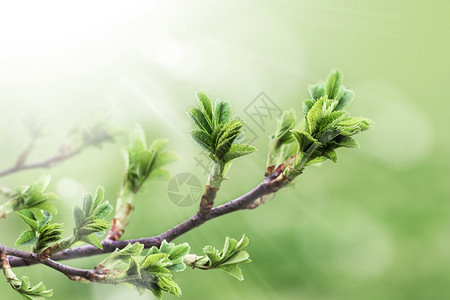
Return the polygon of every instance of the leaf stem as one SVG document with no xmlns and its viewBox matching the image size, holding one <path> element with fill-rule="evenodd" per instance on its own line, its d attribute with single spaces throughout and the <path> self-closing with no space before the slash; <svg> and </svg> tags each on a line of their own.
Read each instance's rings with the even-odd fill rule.
<svg viewBox="0 0 450 300">
<path fill-rule="evenodd" d="M 112 221 L 110 230 L 109 230 L 107 235 L 107 239 L 115 241 L 118 241 L 123 234 L 126 226 L 128 225 L 131 212 L 133 211 L 134 207 L 132 203 L 136 195 L 137 194 L 125 185 L 121 190 L 118 198 L 116 204 L 116 211 L 114 217 Z"/>
</svg>

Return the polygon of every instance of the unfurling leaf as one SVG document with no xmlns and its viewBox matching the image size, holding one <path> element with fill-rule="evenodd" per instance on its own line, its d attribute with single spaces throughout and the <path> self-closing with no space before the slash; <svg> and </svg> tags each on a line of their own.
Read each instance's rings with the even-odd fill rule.
<svg viewBox="0 0 450 300">
<path fill-rule="evenodd" d="M 185 270 L 185 265 L 182 258 L 189 253 L 189 245 L 185 243 L 177 245 L 163 241 L 159 249 L 155 247 L 150 248 L 147 252 L 143 251 L 144 245 L 137 243 L 128 245 L 122 250 L 117 250 L 111 254 L 98 265 L 96 269 L 105 273 L 107 282 L 116 283 L 123 283 L 128 286 L 134 287 L 141 293 L 146 289 L 151 290 L 156 297 L 161 298 L 163 291 L 179 296 L 181 295 L 181 290 L 176 282 L 174 281 L 172 272 Z"/>
<path fill-rule="evenodd" d="M 313 85 L 309 86 L 308 90 L 310 95 L 314 102 L 315 99 L 316 100 L 320 99 L 320 98 L 325 96 L 325 88 L 323 84 L 321 83 L 320 83 Z M 308 104 L 309 108 L 312 106 L 312 103 L 310 107 Z"/>
<path fill-rule="evenodd" d="M 328 75 L 325 86 L 325 93 L 328 97 L 328 99 L 338 99 L 341 97 L 338 97 L 341 86 L 343 79 L 343 75 L 341 71 L 336 69 L 337 70 L 334 70 Z"/>
<path fill-rule="evenodd" d="M 16 241 L 16 245 L 31 246 L 33 246 L 36 242 L 38 239 L 35 232 L 36 231 L 28 230 L 23 232 L 22 233 Z"/>
<path fill-rule="evenodd" d="M 0 206 L 0 218 L 1 218 L 12 212 L 21 210 L 30 209 L 35 210 L 36 213 L 40 213 L 41 210 L 47 211 L 53 214 L 57 213 L 56 207 L 50 202 L 57 200 L 58 196 L 51 192 L 45 192 L 46 189 L 51 179 L 50 175 L 43 175 L 37 179 L 31 185 L 23 186 L 18 189 L 17 195 L 12 198 L 8 201 Z"/>
<path fill-rule="evenodd" d="M 224 155 L 223 160 L 227 162 L 235 159 L 239 157 L 253 153 L 257 149 L 253 147 L 248 145 L 240 144 L 232 144 L 228 152 Z"/>
<path fill-rule="evenodd" d="M 251 262 L 248 253 L 242 249 L 249 245 L 249 239 L 244 235 L 240 241 L 227 237 L 223 249 L 219 251 L 219 250 L 210 245 L 203 247 L 204 256 L 195 256 L 195 257 L 186 259 L 188 264 L 194 268 L 198 268 L 203 270 L 216 269 L 222 270 L 235 278 L 239 280 L 243 280 L 242 272 L 238 265 Z"/>
<path fill-rule="evenodd" d="M 125 188 L 135 194 L 140 190 L 144 183 L 149 177 L 153 177 L 152 173 L 156 172 L 166 165 L 175 161 L 179 157 L 173 152 L 163 152 L 163 148 L 167 145 L 167 140 L 161 139 L 157 139 L 148 147 L 143 129 L 140 126 L 136 125 L 134 130 L 130 136 L 130 143 L 128 147 L 124 152 L 124 156 L 126 161 L 126 169 L 123 181 L 124 190 Z"/>
<path fill-rule="evenodd" d="M 295 159 L 291 159 L 294 155 L 290 156 L 292 149 L 283 149 L 286 150 L 291 150 L 286 152 L 282 164 L 284 174 L 290 181 L 303 172 L 304 166 L 314 165 L 322 162 L 328 159 L 336 163 L 338 158 L 335 149 L 342 147 L 351 148 L 359 147 L 358 144 L 351 136 L 368 129 L 373 126 L 373 122 L 367 118 L 361 117 L 352 117 L 346 111 L 341 110 L 351 102 L 354 96 L 354 92 L 344 87 L 342 83 L 343 79 L 342 71 L 337 70 L 333 70 L 328 76 L 325 83 L 318 83 L 309 87 L 309 92 L 312 99 L 305 100 L 303 104 L 304 120 L 304 130 L 291 130 L 292 135 L 297 141 L 297 148 Z M 269 162 L 273 155 L 269 152 Z"/>
</svg>

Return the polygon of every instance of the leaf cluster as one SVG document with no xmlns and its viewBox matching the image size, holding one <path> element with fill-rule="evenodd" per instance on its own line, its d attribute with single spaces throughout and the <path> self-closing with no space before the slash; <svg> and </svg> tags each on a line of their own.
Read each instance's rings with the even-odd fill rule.
<svg viewBox="0 0 450 300">
<path fill-rule="evenodd" d="M 28 277 L 24 275 L 20 280 L 16 277 L 8 280 L 13 289 L 21 295 L 24 300 L 41 300 L 44 298 L 52 297 L 53 293 L 53 290 L 47 290 L 42 282 L 32 286 Z"/>
<path fill-rule="evenodd" d="M 162 151 L 167 144 L 167 140 L 159 139 L 155 140 L 148 148 L 145 135 L 143 128 L 136 124 L 134 131 L 130 134 L 130 142 L 124 153 L 126 164 L 125 174 L 123 180 L 123 185 L 136 194 L 148 178 L 170 178 L 170 173 L 164 166 L 178 159 L 178 155 L 171 151 Z"/>
<path fill-rule="evenodd" d="M 29 229 L 23 232 L 16 241 L 16 245 L 33 246 L 33 252 L 40 253 L 44 249 L 48 247 L 52 244 L 60 240 L 63 230 L 63 224 L 55 223 L 50 223 L 52 216 L 49 212 L 42 211 L 43 218 L 39 220 L 34 213 L 30 210 L 23 210 L 18 212 L 18 214 L 27 225 Z"/>
<path fill-rule="evenodd" d="M 249 243 L 249 239 L 244 235 L 238 242 L 236 239 L 226 237 L 224 247 L 220 251 L 212 246 L 210 245 L 204 247 L 203 251 L 206 255 L 196 258 L 192 265 L 194 267 L 205 270 L 212 269 L 218 269 L 223 271 L 232 276 L 240 281 L 244 279 L 242 272 L 238 265 L 250 262 L 249 255 L 246 251 L 242 250 L 243 248 L 247 247 Z"/>
<path fill-rule="evenodd" d="M 96 267 L 96 271 L 105 274 L 108 281 L 112 283 L 121 283 L 137 289 L 141 295 L 146 289 L 151 290 L 156 297 L 162 298 L 162 291 L 179 296 L 181 295 L 181 290 L 176 282 L 174 281 L 172 272 L 182 271 L 186 268 L 182 258 L 189 252 L 190 248 L 187 243 L 177 245 L 163 241 L 159 249 L 154 246 L 147 251 L 143 251 L 145 246 L 139 243 L 130 244 L 121 250 L 117 250 L 110 255 Z"/>
<path fill-rule="evenodd" d="M 239 119 L 232 119 L 231 114 L 231 108 L 229 103 L 221 100 L 217 101 L 213 104 L 211 100 L 204 91 L 197 92 L 198 106 L 190 109 L 188 113 L 191 118 L 194 122 L 197 128 L 191 131 L 190 135 L 194 142 L 206 151 L 214 162 L 219 163 L 223 171 L 227 170 L 226 165 L 230 163 L 237 158 L 251 153 L 257 150 L 253 147 L 239 142 L 243 136 L 243 127 L 244 123 Z"/>
<path fill-rule="evenodd" d="M 303 127 L 295 125 L 295 113 L 291 111 L 285 112 L 280 120 L 276 134 L 272 138 L 271 150 L 269 156 L 269 163 L 275 161 L 270 157 L 280 157 L 284 160 L 291 155 L 296 154 L 296 158 L 290 169 L 285 174 L 292 178 L 299 174 L 304 167 L 322 162 L 328 159 L 337 163 L 336 149 L 342 147 L 351 148 L 360 147 L 352 136 L 368 129 L 374 125 L 369 118 L 352 116 L 343 110 L 353 99 L 355 93 L 342 85 L 343 79 L 342 71 L 334 70 L 328 76 L 325 82 L 320 82 L 309 87 L 309 92 L 311 99 L 305 100 L 303 104 L 303 111 L 304 123 Z M 292 146 L 293 141 L 297 142 Z"/>
<path fill-rule="evenodd" d="M 86 194 L 83 195 L 83 207 L 75 206 L 73 211 L 75 223 L 72 238 L 66 239 L 66 243 L 70 244 L 70 246 L 66 245 L 65 244 L 64 249 L 69 247 L 78 241 L 82 241 L 102 249 L 102 246 L 98 236 L 104 233 L 104 231 L 108 230 L 111 223 L 104 219 L 107 216 L 112 212 L 112 207 L 107 200 L 104 199 L 104 188 L 99 185 L 94 195 Z"/>
<path fill-rule="evenodd" d="M 45 192 L 45 191 L 49 184 L 51 179 L 50 175 L 43 175 L 37 179 L 30 185 L 25 185 L 18 188 L 15 196 L 9 200 L 4 204 L 0 206 L 0 217 L 12 212 L 28 209 L 32 211 L 35 215 L 42 217 L 41 210 L 47 211 L 53 214 L 57 214 L 57 210 L 51 201 L 57 200 L 58 196 L 52 192 Z"/>
</svg>

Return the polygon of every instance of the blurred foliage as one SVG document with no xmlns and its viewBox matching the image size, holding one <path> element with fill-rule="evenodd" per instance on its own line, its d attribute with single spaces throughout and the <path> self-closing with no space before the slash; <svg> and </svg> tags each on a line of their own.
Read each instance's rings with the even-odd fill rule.
<svg viewBox="0 0 450 300">
<path fill-rule="evenodd" d="M 1 48 L 0 101 L 0 168 L 10 167 L 27 143 L 27 131 L 22 122 L 27 110 L 50 116 L 49 125 L 28 161 L 38 160 L 57 150 L 72 122 L 90 109 L 110 110 L 110 116 L 117 126 L 130 127 L 137 122 L 143 125 L 150 140 L 163 136 L 170 140 L 169 147 L 181 154 L 182 159 L 170 169 L 174 172 L 191 172 L 205 181 L 204 171 L 194 157 L 200 161 L 199 151 L 187 137 L 191 125 L 184 114 L 192 104 L 192 92 L 201 87 L 231 102 L 235 114 L 243 117 L 257 137 L 252 144 L 260 150 L 248 160 L 237 160 L 216 202 L 222 203 L 242 194 L 262 180 L 265 166 L 268 133 L 276 128 L 275 118 L 267 118 L 261 128 L 245 112 L 262 90 L 283 110 L 291 107 L 300 112 L 302 101 L 308 97 L 304 86 L 326 75 L 330 68 L 337 67 L 345 72 L 347 85 L 354 90 L 358 101 L 348 106 L 349 112 L 369 116 L 378 125 L 358 139 L 360 151 L 341 151 L 338 167 L 333 164 L 312 168 L 298 178 L 295 188 L 283 190 L 272 200 L 254 211 L 228 215 L 208 223 L 174 242 L 189 242 L 194 253 L 200 253 L 204 244 L 221 244 L 224 236 L 240 236 L 244 230 L 251 239 L 252 264 L 243 266 L 246 277 L 243 283 L 218 272 L 197 272 L 189 270 L 176 275 L 177 283 L 183 287 L 183 299 L 202 299 L 205 294 L 214 299 L 446 299 L 450 293 L 450 253 L 449 200 L 450 162 L 446 158 L 450 149 L 448 112 L 450 108 L 445 89 L 429 87 L 445 87 L 450 74 L 446 64 L 449 44 L 446 38 L 449 25 L 447 1 L 436 1 L 429 5 L 418 2 L 396 1 L 361 2 L 261 1 L 257 3 L 197 1 L 172 5 L 145 1 L 148 5 L 116 6 L 112 3 L 90 10 L 92 17 L 81 13 L 91 25 L 84 30 L 76 21 L 76 30 L 70 31 L 71 10 L 54 11 L 48 7 L 34 14 L 44 21 L 43 14 L 65 32 L 57 39 L 24 40 L 23 31 Z M 106 187 L 106 199 L 115 199 L 115 192 L 120 190 L 123 163 L 118 148 L 127 143 L 119 137 L 115 144 L 106 144 L 103 150 L 90 149 L 50 170 L 54 179 L 49 190 L 55 190 L 63 200 L 54 222 L 65 222 L 72 219 L 70 207 L 77 202 L 82 190 L 94 190 L 98 183 Z M 137 206 L 124 239 L 156 234 L 192 215 L 199 206 L 176 207 L 168 199 L 165 185 L 154 181 L 138 197 Z M 20 277 L 25 274 L 35 282 L 44 280 L 48 286 L 58 286 L 54 297 L 68 300 L 107 298 L 111 300 L 135 297 L 135 291 L 98 285 L 85 285 L 70 281 L 42 265 L 13 270 Z M 14 245 L 24 221 L 9 215 L 1 239 L 8 245 Z M 31 170 L 0 179 L 2 186 L 10 187 L 35 180 L 43 170 Z M 14 28 L 14 24 L 29 24 L 30 16 L 20 8 L 8 28 Z M 77 267 L 92 268 L 100 261 L 100 256 L 68 263 Z M 56 25 L 36 22 L 33 27 L 41 33 L 54 33 Z M 0 286 L 3 299 L 18 299 L 4 281 Z M 114 22 L 97 21 L 103 16 L 109 16 Z M 123 16 L 123 22 L 116 22 L 118 15 Z M 164 299 L 179 299 L 175 295 Z"/>
</svg>

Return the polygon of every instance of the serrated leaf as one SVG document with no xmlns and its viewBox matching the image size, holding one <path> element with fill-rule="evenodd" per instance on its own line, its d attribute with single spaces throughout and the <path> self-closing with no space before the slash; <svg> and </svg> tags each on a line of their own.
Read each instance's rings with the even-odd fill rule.
<svg viewBox="0 0 450 300">
<path fill-rule="evenodd" d="M 348 136 L 353 135 L 366 130 L 373 126 L 373 122 L 369 119 L 364 117 L 350 117 L 341 121 L 336 125 L 340 127 L 341 132 L 340 133 L 341 135 Z"/>
<path fill-rule="evenodd" d="M 28 246 L 33 246 L 36 242 L 38 240 L 38 236 L 37 238 L 35 231 L 29 230 L 25 230 L 27 231 L 22 232 L 18 239 L 17 239 L 15 243 L 19 246 L 19 245 Z"/>
<path fill-rule="evenodd" d="M 291 136 L 290 131 L 291 130 L 295 127 L 296 123 L 296 118 L 295 111 L 292 109 L 288 111 L 284 111 L 282 116 L 278 123 L 278 126 L 275 135 L 275 139 L 279 141 L 280 145 L 281 144 L 286 141 L 288 141 L 290 136 Z"/>
<path fill-rule="evenodd" d="M 232 144 L 229 150 L 223 157 L 223 161 L 227 162 L 235 159 L 242 156 L 250 154 L 256 151 L 256 148 L 253 147 L 248 145 L 242 144 Z"/>
<path fill-rule="evenodd" d="M 309 134 L 308 132 L 304 131 L 299 131 L 293 130 L 292 133 L 297 142 L 299 151 L 301 152 L 305 152 L 313 143 L 317 143 L 318 141 Z"/>
<path fill-rule="evenodd" d="M 330 99 L 336 99 L 339 93 L 339 90 L 341 86 L 343 80 L 343 76 L 341 71 L 336 69 L 337 70 L 334 70 L 328 75 L 325 86 L 325 94 L 329 96 L 327 97 Z"/>
<path fill-rule="evenodd" d="M 309 129 L 309 133 L 313 135 L 316 131 L 318 127 L 318 123 L 322 117 L 323 115 L 323 109 L 326 98 L 319 98 L 321 99 L 317 100 L 308 112 L 307 117 L 307 121 Z"/>
<path fill-rule="evenodd" d="M 305 119 L 307 116 L 309 111 L 316 102 L 316 100 L 314 99 L 306 100 L 304 101 L 302 106 L 303 112 Z"/>
<path fill-rule="evenodd" d="M 84 193 L 83 196 L 83 211 L 84 215 L 86 218 L 90 216 L 91 211 L 93 207 L 93 200 L 91 195 L 86 193 Z"/>
<path fill-rule="evenodd" d="M 185 270 L 186 269 L 186 265 L 183 262 L 179 262 L 181 263 L 174 264 L 170 266 L 167 266 L 166 268 L 171 271 L 174 272 L 180 272 Z"/>
<path fill-rule="evenodd" d="M 211 146 L 211 138 L 206 132 L 199 130 L 192 130 L 190 133 L 190 135 L 194 142 L 198 145 L 204 149 L 208 152 L 213 152 L 213 150 Z"/>
<path fill-rule="evenodd" d="M 355 139 L 349 136 L 337 136 L 337 137 L 329 143 L 332 145 L 334 146 L 332 147 L 338 147 L 355 148 L 359 148 L 359 145 Z"/>
<path fill-rule="evenodd" d="M 94 234 L 89 234 L 91 235 L 85 235 L 80 237 L 80 240 L 86 243 L 103 250 L 103 247 L 100 241 Z"/>
<path fill-rule="evenodd" d="M 320 143 L 327 143 L 337 137 L 342 131 L 342 129 L 338 126 L 336 126 L 329 129 L 323 131 L 317 139 Z"/>
<path fill-rule="evenodd" d="M 207 133 L 211 134 L 212 132 L 212 127 L 208 121 L 207 120 L 204 114 L 200 109 L 196 108 L 191 108 L 188 113 L 191 118 L 200 130 L 204 131 Z"/>
<path fill-rule="evenodd" d="M 37 231 L 39 227 L 39 223 L 36 219 L 34 214 L 29 210 L 23 210 L 16 212 L 29 227 L 32 231 Z"/>
<path fill-rule="evenodd" d="M 157 283 L 158 287 L 162 290 L 166 292 L 170 293 L 177 296 L 181 296 L 181 290 L 177 283 L 172 280 L 171 278 L 164 276 L 162 277 L 160 277 L 158 282 Z"/>
<path fill-rule="evenodd" d="M 323 152 L 323 154 L 324 156 L 329 159 L 335 163 L 339 162 L 338 161 L 338 158 L 336 152 L 334 150 L 328 149 Z"/>
<path fill-rule="evenodd" d="M 107 216 L 112 212 L 113 208 L 109 203 L 109 201 L 105 201 L 99 205 L 95 209 L 91 215 L 101 219 Z"/>
<path fill-rule="evenodd" d="M 216 144 L 216 150 L 222 144 L 226 141 L 232 139 L 231 144 L 237 136 L 241 131 L 241 129 L 243 125 L 242 121 L 235 119 L 223 125 L 219 132 L 218 137 Z"/>
<path fill-rule="evenodd" d="M 213 119 L 212 107 L 212 103 L 210 98 L 209 98 L 205 92 L 200 90 L 201 91 L 198 91 L 196 95 L 200 105 L 202 108 L 206 118 L 207 118 L 210 123 L 210 125 Z"/>
<path fill-rule="evenodd" d="M 74 218 L 75 222 L 75 226 L 76 228 L 80 228 L 82 225 L 85 218 L 84 214 L 82 209 L 77 206 L 75 206 L 73 210 Z"/>
<path fill-rule="evenodd" d="M 215 147 L 215 155 L 220 159 L 228 152 L 231 146 L 236 138 L 240 133 L 242 129 L 243 123 L 239 120 L 233 120 L 223 126 L 218 136 L 217 143 Z"/>
<path fill-rule="evenodd" d="M 78 232 L 81 238 L 82 235 L 89 235 L 96 232 L 101 232 L 109 229 L 110 228 L 110 224 L 108 221 L 100 219 L 94 219 L 92 220 L 84 223 L 82 227 L 78 229 Z"/>
<path fill-rule="evenodd" d="M 32 287 L 31 286 L 28 276 L 23 276 L 20 281 L 17 277 L 13 279 L 9 280 L 9 282 L 14 289 L 25 299 L 36 300 L 41 300 L 45 297 L 51 297 L 53 294 L 53 290 L 45 290 L 45 287 L 42 282 Z"/>
<path fill-rule="evenodd" d="M 203 247 L 203 252 L 208 256 L 210 263 L 211 266 L 213 266 L 217 264 L 221 259 L 219 252 L 219 251 L 210 245 Z"/>
<path fill-rule="evenodd" d="M 173 243 L 169 243 L 165 240 L 164 239 L 161 243 L 159 250 L 161 252 L 165 252 L 163 253 L 169 254 L 169 253 L 175 246 L 175 244 Z"/>
<path fill-rule="evenodd" d="M 321 163 L 327 160 L 327 157 L 323 156 L 319 156 L 317 157 L 316 157 L 308 161 L 305 165 L 306 166 L 308 166 L 316 164 Z"/>
<path fill-rule="evenodd" d="M 104 186 L 98 186 L 95 193 L 93 199 L 94 197 L 94 207 L 97 207 L 104 199 L 104 195 L 105 191 L 103 187 Z"/>
<path fill-rule="evenodd" d="M 249 254 L 245 251 L 242 250 L 237 252 L 228 259 L 225 262 L 221 263 L 221 266 L 227 265 L 238 264 L 247 263 L 251 261 L 249 258 Z"/>
<path fill-rule="evenodd" d="M 346 106 L 350 104 L 354 97 L 354 93 L 352 90 L 346 89 L 343 95 L 339 100 L 339 102 L 335 109 L 336 110 L 341 110 Z"/>
<path fill-rule="evenodd" d="M 318 125 L 317 132 L 322 132 L 335 126 L 344 118 L 346 117 L 347 113 L 343 111 L 335 111 L 324 116 L 319 120 Z"/>
<path fill-rule="evenodd" d="M 236 265 L 222 265 L 218 267 L 218 269 L 223 271 L 240 281 L 242 281 L 244 278 L 241 269 Z"/>
<path fill-rule="evenodd" d="M 189 245 L 186 243 L 182 243 L 184 244 L 180 244 L 172 248 L 169 253 L 169 259 L 172 260 L 176 260 L 183 257 L 187 254 L 189 253 L 190 249 Z"/>
<path fill-rule="evenodd" d="M 231 115 L 231 110 L 230 105 L 228 102 L 222 101 L 218 101 L 217 103 L 216 101 L 214 115 L 217 125 L 221 125 L 226 123 L 230 121 Z"/>
</svg>

